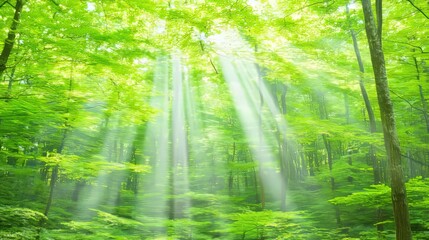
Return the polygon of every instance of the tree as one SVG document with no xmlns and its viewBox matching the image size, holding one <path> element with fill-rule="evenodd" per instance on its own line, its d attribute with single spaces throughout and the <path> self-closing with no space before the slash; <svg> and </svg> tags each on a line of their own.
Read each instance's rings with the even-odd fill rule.
<svg viewBox="0 0 429 240">
<path fill-rule="evenodd" d="M 375 23 L 370 0 L 362 0 L 362 4 L 365 22 L 365 26 L 371 57 L 376 86 L 378 100 L 383 128 L 385 146 L 387 153 L 389 164 L 389 169 L 391 176 L 391 193 L 396 229 L 396 239 L 411 239 L 411 230 L 405 184 L 401 162 L 401 153 L 398 136 L 397 137 L 395 118 L 393 110 L 393 106 L 390 97 L 383 50 L 381 44 L 381 37 Z"/>
<path fill-rule="evenodd" d="M 23 0 L 17 0 L 15 5 L 14 8 L 15 10 L 13 19 L 8 34 L 7 38 L 5 40 L 4 44 L 3 49 L 0 56 L 0 79 L 7 68 L 6 64 L 7 64 L 9 58 L 13 48 L 15 42 L 16 34 L 17 29 L 20 21 L 22 9 L 24 4 Z"/>
<path fill-rule="evenodd" d="M 9 226 L 13 221 L 14 229 L 0 231 L 0 238 L 36 239 L 38 227 L 40 239 L 220 239 L 361 239 L 392 238 L 394 227 L 389 186 L 378 183 L 387 176 L 374 177 L 372 158 L 376 153 L 382 169 L 387 169 L 382 135 L 377 111 L 375 84 L 357 76 L 357 55 L 350 43 L 361 46 L 359 71 L 370 68 L 366 37 L 358 31 L 364 28 L 360 5 L 350 4 L 350 22 L 345 13 L 344 1 L 316 1 L 280 0 L 275 1 L 119 0 L 113 1 L 25 0 L 12 51 L 0 84 L 0 180 L 0 225 Z M 429 89 L 427 59 L 427 30 L 421 27 L 427 19 L 407 1 L 384 1 L 387 22 L 381 21 L 381 1 L 377 1 L 377 35 L 381 35 L 381 24 L 385 24 L 383 46 L 389 63 L 387 67 L 398 135 L 406 157 L 404 169 L 413 237 L 425 239 L 429 228 L 427 189 L 429 172 L 428 135 L 425 120 L 425 91 Z M 16 0 L 0 0 L 0 33 L 9 34 Z M 49 218 L 42 214 L 32 217 L 34 210 L 44 211 Z M 412 2 L 426 13 L 427 6 Z M 375 208 L 382 210 L 383 216 L 374 215 Z M 177 56 L 173 62 L 165 56 Z"/>
</svg>

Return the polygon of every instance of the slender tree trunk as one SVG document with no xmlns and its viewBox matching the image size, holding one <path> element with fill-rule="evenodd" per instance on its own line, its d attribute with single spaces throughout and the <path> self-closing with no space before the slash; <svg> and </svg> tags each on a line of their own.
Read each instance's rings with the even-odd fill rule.
<svg viewBox="0 0 429 240">
<path fill-rule="evenodd" d="M 229 171 L 228 182 L 228 191 L 230 195 L 232 195 L 233 189 L 234 180 L 233 171 L 231 170 Z M 235 159 L 236 151 L 236 144 L 237 143 L 233 142 L 233 152 L 231 158 L 230 163 L 234 163 Z"/>
<path fill-rule="evenodd" d="M 419 93 L 422 106 L 422 112 L 426 127 L 426 133 L 429 133 L 429 119 L 428 110 L 427 101 L 425 98 L 422 85 L 418 84 L 419 89 Z M 420 76 L 421 75 L 420 70 L 418 64 L 417 58 L 415 57 L 413 57 L 415 67 L 416 71 L 416 79 L 420 82 L 421 79 Z M 416 170 L 412 161 L 410 161 L 410 163 L 409 167 L 411 172 L 413 173 L 417 172 L 414 170 Z M 425 141 L 428 141 L 428 137 L 426 134 Z M 429 154 L 426 150 L 427 153 L 425 154 L 426 156 Z M 409 175 L 412 177 L 415 175 Z"/>
<path fill-rule="evenodd" d="M 286 135 L 285 137 L 284 135 L 282 140 L 280 135 L 279 138 L 279 142 L 280 162 L 280 173 L 284 184 L 280 184 L 281 188 L 281 200 L 280 198 L 281 204 L 281 211 L 286 211 L 286 200 L 287 198 L 286 193 L 287 195 L 286 190 L 289 185 L 289 177 L 291 176 L 288 176 L 289 165 L 288 161 L 290 160 L 287 156 L 288 153 Z"/>
<path fill-rule="evenodd" d="M 345 93 L 343 94 L 344 100 L 345 116 L 346 120 L 346 124 L 350 124 L 350 110 L 349 101 L 347 93 Z"/>
<path fill-rule="evenodd" d="M 71 199 L 73 202 L 77 202 L 79 199 L 80 194 L 82 189 L 85 187 L 86 183 L 84 180 L 78 180 L 80 181 L 76 181 L 74 189 L 72 193 Z"/>
<path fill-rule="evenodd" d="M 314 141 L 313 143 L 314 147 L 313 156 L 314 156 L 314 160 L 315 170 L 318 171 L 319 171 L 320 165 L 320 163 L 318 153 L 318 146 L 317 141 Z"/>
<path fill-rule="evenodd" d="M 364 83 L 363 78 L 365 71 L 358 44 L 354 30 L 350 28 L 350 34 L 352 38 L 355 53 L 359 68 L 360 73 L 359 80 L 359 84 L 362 96 L 368 116 L 369 120 L 369 130 L 371 134 L 375 133 L 377 131 L 376 124 L 375 116 Z M 377 158 L 375 148 L 373 144 L 371 144 L 368 151 L 369 158 L 373 168 L 373 180 L 374 184 L 379 184 L 382 182 L 381 173 L 381 168 L 380 163 Z M 381 34 L 381 27 L 382 23 L 381 14 L 381 0 L 377 0 L 377 12 L 378 16 L 377 21 L 379 29 L 379 34 Z M 376 218 L 378 223 L 382 221 L 381 217 L 383 216 L 381 208 L 376 208 Z M 383 224 L 377 224 L 377 229 L 379 232 L 384 230 Z M 349 19 L 349 14 L 348 7 L 346 4 L 347 19 Z"/>
<path fill-rule="evenodd" d="M 370 132 L 372 133 L 376 132 L 376 124 L 375 117 L 365 86 L 363 80 L 363 76 L 365 72 L 365 71 L 358 44 L 356 37 L 356 35 L 353 29 L 350 29 L 350 34 L 352 38 L 354 50 L 359 67 L 360 75 L 359 80 L 359 84 L 361 92 L 364 102 L 367 114 L 368 114 L 370 128 Z M 346 8 L 347 10 L 347 15 L 349 15 L 348 12 L 348 8 Z"/>
<path fill-rule="evenodd" d="M 405 185 L 401 163 L 401 153 L 398 136 L 397 136 L 395 120 L 392 103 L 390 97 L 386 71 L 385 64 L 384 55 L 381 44 L 381 36 L 378 36 L 377 28 L 375 23 L 370 0 L 362 0 L 362 5 L 365 21 L 365 25 L 369 48 L 370 48 L 371 60 L 374 74 L 383 130 L 385 146 L 389 162 L 389 167 L 391 178 L 391 193 L 396 229 L 396 238 L 402 240 L 410 240 L 412 239 Z M 381 16 L 381 13 L 377 15 Z"/>
<path fill-rule="evenodd" d="M 58 178 L 58 174 L 59 166 L 57 165 L 56 164 L 52 170 L 50 181 L 50 190 L 47 203 L 45 207 L 44 215 L 47 216 L 50 210 L 52 204 L 53 196 L 55 185 L 56 182 Z"/>
<path fill-rule="evenodd" d="M 51 173 L 50 184 L 50 189 L 47 203 L 45 208 L 44 215 L 47 216 L 48 216 L 52 203 L 54 192 L 57 180 L 58 180 L 59 166 L 57 163 L 53 168 Z M 66 128 L 63 132 L 63 134 L 61 142 L 59 147 L 57 151 L 57 154 L 61 154 L 63 149 L 65 145 L 65 141 L 68 133 L 68 131 Z"/>
<path fill-rule="evenodd" d="M 419 91 L 420 97 L 422 104 L 423 116 L 425 120 L 426 128 L 427 133 L 429 133 L 429 118 L 427 110 L 428 109 L 426 100 L 423 93 L 423 89 L 421 85 L 419 85 Z"/>
<path fill-rule="evenodd" d="M 314 153 L 312 152 L 308 152 L 305 150 L 308 159 L 309 171 L 309 175 L 311 176 L 315 176 L 314 165 Z"/>
<path fill-rule="evenodd" d="M 332 193 L 334 193 L 335 189 L 335 180 L 332 174 L 333 166 L 333 159 L 331 143 L 327 134 L 322 134 L 322 137 L 325 148 L 326 149 L 328 166 L 330 175 L 330 185 Z M 326 107 L 325 98 L 323 94 L 324 93 L 318 93 L 317 96 L 317 100 L 319 107 L 319 115 L 321 120 L 328 119 L 328 112 Z M 334 206 L 335 211 L 335 215 L 336 221 L 339 227 L 341 224 L 341 218 L 340 211 L 338 206 Z"/>
<path fill-rule="evenodd" d="M 6 39 L 5 40 L 4 44 L 3 49 L 0 55 L 0 78 L 1 80 L 3 74 L 7 67 L 6 66 L 12 50 L 15 42 L 16 34 L 17 29 L 20 21 L 22 9 L 23 7 L 23 0 L 18 0 L 16 1 L 14 17 Z"/>
<path fill-rule="evenodd" d="M 59 164 L 56 164 L 52 170 L 51 177 L 50 186 L 50 190 L 47 204 L 46 205 L 45 211 L 44 213 L 47 217 L 51 206 L 55 187 L 58 176 L 59 168 Z M 58 147 L 57 152 L 58 154 L 62 154 L 63 148 L 64 150 L 66 140 L 69 130 L 70 125 L 69 124 L 70 119 L 67 116 L 64 121 L 64 125 L 67 127 L 63 130 L 61 141 L 59 146 Z M 73 60 L 71 63 L 70 74 L 68 90 L 70 94 L 71 92 L 73 87 Z M 66 102 L 70 102 L 71 98 L 69 94 L 69 96 Z M 69 107 L 66 108 L 66 113 L 69 113 Z"/>
<path fill-rule="evenodd" d="M 354 30 L 350 28 L 350 33 L 352 38 L 354 49 L 360 72 L 359 83 L 360 88 L 362 96 L 368 116 L 369 120 L 369 130 L 371 134 L 377 132 L 376 126 L 376 122 L 374 113 L 370 102 L 369 97 L 364 84 L 363 77 L 365 71 L 358 44 Z M 369 152 L 369 156 L 373 166 L 374 183 L 377 184 L 381 183 L 381 169 L 380 164 L 377 159 L 375 149 L 373 145 L 371 144 Z M 347 12 L 347 16 L 349 18 L 348 9 L 346 6 Z"/>
</svg>

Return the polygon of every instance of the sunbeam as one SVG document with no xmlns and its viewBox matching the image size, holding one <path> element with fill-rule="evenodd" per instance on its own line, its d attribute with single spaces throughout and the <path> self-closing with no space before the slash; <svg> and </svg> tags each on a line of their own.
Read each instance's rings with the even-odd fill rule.
<svg viewBox="0 0 429 240">
<path fill-rule="evenodd" d="M 170 205 L 170 219 L 175 219 L 189 216 L 190 200 L 184 195 L 189 192 L 188 171 L 189 167 L 188 156 L 188 140 L 186 128 L 187 128 L 186 120 L 185 95 L 183 80 L 184 76 L 183 67 L 179 53 L 172 56 L 172 76 L 173 86 L 172 93 L 173 91 L 172 116 L 172 143 L 173 151 L 171 180 L 172 184 L 172 195 L 178 196 L 183 195 L 179 198 L 172 198 L 172 202 Z"/>
<path fill-rule="evenodd" d="M 117 115 L 112 117 L 107 127 L 107 133 L 104 140 L 102 153 L 101 151 L 98 162 L 100 167 L 96 176 L 97 176 L 93 184 L 85 188 L 78 205 L 78 213 L 77 218 L 87 218 L 94 215 L 93 209 L 102 209 L 107 212 L 113 212 L 113 208 L 118 205 L 119 195 L 122 181 L 126 178 L 125 163 L 131 156 L 131 151 L 125 149 L 130 149 L 136 133 L 135 127 L 131 126 L 121 126 L 121 115 Z M 120 153 L 119 155 L 115 152 L 117 148 L 120 148 Z M 120 146 L 118 146 L 118 141 L 120 141 Z"/>
<path fill-rule="evenodd" d="M 245 78 L 237 72 L 244 69 L 237 68 L 237 62 L 241 62 L 232 58 L 224 57 L 220 57 L 220 61 L 223 73 L 231 94 L 244 131 L 253 154 L 254 159 L 258 162 L 259 169 L 259 174 L 262 180 L 262 186 L 263 195 L 268 194 L 272 195 L 275 200 L 280 200 L 281 196 L 277 190 L 282 181 L 279 175 L 276 171 L 278 165 L 275 159 L 272 147 L 272 144 L 268 143 L 266 135 L 263 128 L 262 117 L 262 106 L 258 106 L 258 99 L 260 95 L 257 83 L 258 75 L 255 67 L 249 69 L 249 76 Z M 261 204 L 265 205 L 265 200 L 263 199 Z"/>
<path fill-rule="evenodd" d="M 169 161 L 171 155 L 169 150 L 170 128 L 170 110 L 169 70 L 168 57 L 159 57 L 156 62 L 152 93 L 150 104 L 153 108 L 157 109 L 156 115 L 147 125 L 143 149 L 144 158 L 152 167 L 152 174 L 144 177 L 148 180 L 142 186 L 142 190 L 141 200 L 137 202 L 136 208 L 146 216 L 153 218 L 151 222 L 159 222 L 151 231 L 160 234 L 167 233 L 163 223 L 168 217 L 168 179 L 170 162 Z"/>
</svg>

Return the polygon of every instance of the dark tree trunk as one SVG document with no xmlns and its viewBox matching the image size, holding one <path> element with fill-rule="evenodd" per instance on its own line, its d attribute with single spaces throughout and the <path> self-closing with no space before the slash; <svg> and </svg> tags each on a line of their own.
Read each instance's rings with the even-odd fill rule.
<svg viewBox="0 0 429 240">
<path fill-rule="evenodd" d="M 284 84 L 282 84 L 281 89 L 281 110 L 282 114 L 286 114 L 287 113 L 286 98 L 287 90 L 287 86 Z"/>
<path fill-rule="evenodd" d="M 73 202 L 77 202 L 79 199 L 80 194 L 82 189 L 85 187 L 86 183 L 83 181 L 76 181 L 74 190 L 73 191 L 72 196 L 71 198 Z"/>
<path fill-rule="evenodd" d="M 362 96 L 368 116 L 369 120 L 369 130 L 371 134 L 375 133 L 377 131 L 376 124 L 375 116 L 365 86 L 363 79 L 363 75 L 365 74 L 365 71 L 358 44 L 354 30 L 350 28 L 350 34 L 352 38 L 354 50 L 359 67 L 360 74 L 359 79 L 359 84 Z M 380 162 L 378 160 L 376 156 L 375 148 L 373 144 L 371 144 L 368 153 L 370 162 L 372 163 L 373 171 L 373 180 L 374 184 L 378 184 L 382 183 Z M 377 0 L 377 22 L 380 35 L 381 33 L 382 20 L 381 17 L 381 0 Z M 376 216 L 377 222 L 381 222 L 383 220 L 379 217 L 383 216 L 381 208 L 376 208 Z M 384 230 L 383 224 L 377 224 L 377 230 L 380 231 Z M 348 7 L 346 5 L 347 15 L 348 20 L 349 18 Z"/>
<path fill-rule="evenodd" d="M 370 0 L 362 0 L 362 6 L 364 14 L 366 32 L 371 56 L 371 60 L 374 74 L 383 130 L 385 146 L 389 162 L 389 167 L 391 178 L 391 193 L 396 229 L 396 239 L 407 240 L 412 239 L 405 185 L 401 163 L 401 152 L 397 134 L 393 106 L 390 97 L 386 71 L 385 64 L 384 55 L 381 44 L 381 38 L 378 34 L 373 14 Z"/>
<path fill-rule="evenodd" d="M 347 93 L 345 93 L 343 94 L 344 98 L 344 104 L 345 112 L 346 124 L 350 124 L 350 110 L 349 101 Z"/>
<path fill-rule="evenodd" d="M 335 180 L 332 174 L 333 166 L 333 159 L 331 143 L 328 135 L 324 133 L 323 135 L 322 133 L 322 139 L 326 150 L 328 166 L 330 174 L 330 185 L 332 192 L 333 194 L 335 190 Z M 326 107 L 325 96 L 321 93 L 317 93 L 317 100 L 319 107 L 319 115 L 321 120 L 325 120 L 329 118 L 328 112 Z M 335 212 L 335 216 L 337 225 L 340 226 L 341 224 L 341 218 L 340 211 L 338 206 L 334 206 Z"/>
<path fill-rule="evenodd" d="M 15 42 L 16 34 L 17 29 L 20 21 L 23 4 L 23 0 L 18 0 L 16 1 L 14 17 L 6 39 L 5 40 L 4 46 L 0 56 L 0 79 L 7 67 L 6 66 L 12 50 Z"/>
<path fill-rule="evenodd" d="M 314 154 L 315 153 L 311 152 L 306 154 L 308 159 L 309 167 L 309 175 L 311 176 L 315 176 L 314 165 Z"/>
<path fill-rule="evenodd" d="M 426 100 L 423 93 L 423 89 L 421 85 L 419 85 L 419 90 L 420 98 L 422 103 L 423 111 L 423 116 L 425 120 L 426 128 L 427 133 L 429 133 L 429 118 L 427 110 L 428 109 Z"/>
<path fill-rule="evenodd" d="M 55 188 L 56 182 L 58 178 L 59 168 L 59 164 L 57 163 L 52 170 L 50 184 L 50 189 L 49 194 L 48 201 L 46 205 L 45 211 L 44 213 L 47 217 L 51 206 Z M 58 154 L 62 154 L 63 148 L 64 150 L 66 140 L 69 130 L 70 125 L 69 124 L 69 120 L 66 116 L 64 123 L 66 127 L 63 131 L 61 141 L 59 146 L 58 147 L 57 152 Z M 70 93 L 72 91 L 73 83 L 73 78 L 72 80 L 73 72 L 73 62 L 71 62 L 71 67 L 69 83 L 68 90 Z M 69 113 L 69 109 L 67 107 L 66 109 L 66 113 Z M 70 96 L 67 100 L 67 102 L 71 100 Z"/>
<path fill-rule="evenodd" d="M 288 174 L 290 169 L 289 170 L 289 165 L 288 161 L 290 161 L 287 156 L 288 152 L 287 140 L 286 139 L 284 135 L 282 140 L 280 135 L 279 138 L 279 142 L 280 162 L 280 172 L 283 182 L 284 183 L 280 184 L 281 188 L 281 197 L 280 202 L 281 200 L 281 211 L 286 211 L 286 200 L 287 198 L 286 193 L 287 195 L 286 190 L 289 185 L 289 178 Z"/>
<path fill-rule="evenodd" d="M 54 188 L 55 188 L 55 184 L 58 178 L 59 166 L 57 165 L 55 165 L 52 170 L 50 182 L 50 191 L 47 203 L 45 208 L 44 215 L 47 216 L 50 210 L 52 204 Z"/>
<path fill-rule="evenodd" d="M 233 190 L 234 179 L 233 172 L 232 170 L 229 171 L 228 182 L 228 191 L 230 195 L 232 194 Z M 233 163 L 235 161 L 236 149 L 236 144 L 237 143 L 233 142 L 233 151 L 230 162 Z"/>
</svg>

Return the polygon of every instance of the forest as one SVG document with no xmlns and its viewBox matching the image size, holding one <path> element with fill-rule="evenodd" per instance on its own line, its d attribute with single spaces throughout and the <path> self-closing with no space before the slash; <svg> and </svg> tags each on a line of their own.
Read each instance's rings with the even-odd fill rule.
<svg viewBox="0 0 429 240">
<path fill-rule="evenodd" d="M 309 239 L 313 240 L 394 239 L 429 239 L 429 1 L 418 0 L 155 0 L 0 0 L 0 207 L 0 239 L 39 240 L 97 239 L 137 240 L 144 239 Z"/>
</svg>

